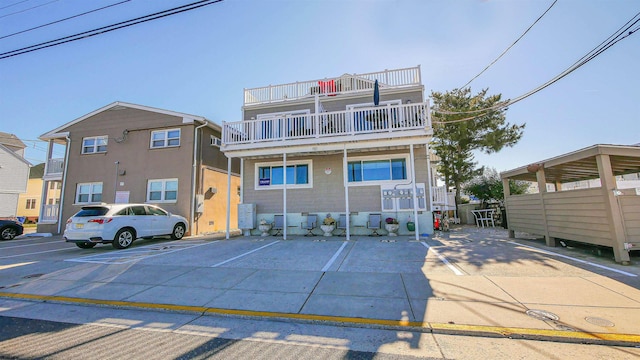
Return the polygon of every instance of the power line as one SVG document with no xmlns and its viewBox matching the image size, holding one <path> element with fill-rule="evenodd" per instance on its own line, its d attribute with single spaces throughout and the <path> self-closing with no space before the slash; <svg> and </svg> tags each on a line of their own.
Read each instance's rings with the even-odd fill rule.
<svg viewBox="0 0 640 360">
<path fill-rule="evenodd" d="M 38 8 L 58 1 L 60 0 L 52 0 L 52 1 L 29 8 L 12 13 L 1 16 L 0 17 L 1 18 L 9 17 L 10 16 L 21 13 Z"/>
<path fill-rule="evenodd" d="M 11 57 L 39 50 L 91 37 L 127 27 L 173 15 L 224 1 L 222 0 L 203 0 L 152 14 L 95 29 L 38 44 L 14 50 L 8 52 L 0 53 L 0 60 Z"/>
<path fill-rule="evenodd" d="M 494 60 L 488 65 L 479 73 L 460 88 L 464 88 L 481 75 L 500 59 L 504 55 L 521 39 L 525 36 L 538 21 L 544 17 L 547 12 L 555 5 L 558 0 L 555 0 L 540 17 L 535 20 L 532 25 L 527 28 L 525 32 L 519 37 L 506 49 Z"/>
<path fill-rule="evenodd" d="M 435 110 L 433 112 L 448 115 L 482 113 L 471 117 L 450 121 L 434 121 L 434 123 L 452 123 L 472 120 L 485 115 L 490 111 L 503 109 L 524 99 L 542 90 L 563 78 L 595 58 L 622 40 L 630 36 L 640 30 L 640 25 L 635 26 L 640 22 L 640 12 L 635 15 L 621 27 L 605 40 L 566 69 L 548 81 L 530 91 L 515 98 L 497 104 L 489 108 L 466 111 L 454 112 Z"/>
<path fill-rule="evenodd" d="M 102 10 L 131 1 L 132 0 L 125 0 L 120 2 L 109 5 L 96 9 L 92 10 L 79 14 L 55 21 L 49 23 L 34 27 L 24 30 L 0 37 L 0 39 L 6 38 L 27 32 L 41 28 L 58 23 L 85 15 Z"/>
<path fill-rule="evenodd" d="M 22 3 L 29 1 L 30 0 L 21 0 L 23 1 L 19 1 L 15 3 L 1 7 L 0 6 L 0 10 L 14 6 L 19 4 Z"/>
</svg>

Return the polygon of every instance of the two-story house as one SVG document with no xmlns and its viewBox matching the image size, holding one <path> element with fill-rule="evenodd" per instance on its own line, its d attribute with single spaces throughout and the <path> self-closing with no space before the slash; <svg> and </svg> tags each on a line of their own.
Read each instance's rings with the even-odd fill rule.
<svg viewBox="0 0 640 360">
<path fill-rule="evenodd" d="M 0 218 L 16 217 L 18 202 L 20 193 L 25 193 L 28 179 L 30 164 L 24 157 L 24 150 L 26 146 L 18 137 L 11 133 L 0 132 Z"/>
<path fill-rule="evenodd" d="M 371 234 L 374 230 L 369 223 L 377 217 L 398 219 L 400 226 L 399 234 L 419 236 L 433 232 L 433 195 L 429 145 L 433 132 L 431 124 L 429 103 L 425 98 L 419 67 L 360 74 L 346 74 L 337 77 L 245 89 L 242 121 L 223 123 L 222 151 L 229 157 L 242 159 L 241 200 L 243 210 L 255 208 L 254 221 L 273 223 L 275 219 L 284 217 L 283 236 L 308 234 L 305 224 L 309 215 L 317 215 L 319 224 L 329 214 L 336 219 L 342 214 L 346 221 L 345 236 Z M 245 230 L 254 235 L 260 234 L 250 223 Z M 415 229 L 407 225 L 408 221 L 414 223 Z"/>
<path fill-rule="evenodd" d="M 56 188 L 53 184 L 60 183 L 62 190 L 59 204 L 43 204 L 40 210 L 38 232 L 61 233 L 67 220 L 84 205 L 99 203 L 148 203 L 158 205 L 171 212 L 184 216 L 190 222 L 190 234 L 204 234 L 226 229 L 227 201 L 234 214 L 239 200 L 239 162 L 230 162 L 220 150 L 221 127 L 203 117 L 123 102 L 115 102 L 76 119 L 41 135 L 39 139 L 49 142 L 48 158 L 44 170 L 43 200 L 49 198 L 49 192 Z M 53 147 L 57 144 L 65 147 L 65 158 L 53 158 Z M 230 217 L 230 226 L 236 226 L 236 217 Z"/>
</svg>

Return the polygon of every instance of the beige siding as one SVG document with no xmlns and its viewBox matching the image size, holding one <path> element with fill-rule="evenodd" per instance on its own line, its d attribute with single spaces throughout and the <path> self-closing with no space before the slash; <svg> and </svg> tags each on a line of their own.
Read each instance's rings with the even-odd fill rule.
<svg viewBox="0 0 640 360">
<path fill-rule="evenodd" d="M 190 217 L 191 201 L 191 180 L 193 152 L 193 140 L 194 128 L 192 124 L 184 125 L 181 117 L 172 116 L 134 109 L 127 108 L 120 110 L 107 110 L 70 126 L 63 130 L 70 132 L 71 141 L 65 189 L 62 222 L 65 223 L 67 219 L 81 208 L 75 204 L 76 188 L 77 183 L 103 182 L 103 202 L 113 202 L 116 190 L 130 192 L 129 202 L 145 202 L 146 198 L 147 183 L 149 179 L 159 179 L 178 178 L 178 201 L 174 203 L 163 203 L 159 205 L 168 210 L 186 217 Z M 176 147 L 157 149 L 150 149 L 151 131 L 172 128 L 181 128 L 180 146 Z M 107 152 L 95 154 L 81 154 L 83 137 L 108 136 Z M 118 176 L 116 189 L 116 161 L 120 161 L 119 172 L 127 172 L 123 175 Z M 120 142 L 114 141 L 122 136 L 125 129 L 129 131 L 125 140 Z"/>
<path fill-rule="evenodd" d="M 244 109 L 244 119 L 249 120 L 253 118 L 257 120 L 257 115 L 264 114 L 288 112 L 299 110 L 309 110 L 311 114 L 315 112 L 315 99 L 311 97 L 307 100 L 264 105 L 259 107 L 252 106 Z M 328 112 L 345 110 L 347 105 L 373 102 L 372 92 L 358 96 L 334 96 L 336 97 L 325 96 L 321 97 L 320 101 L 324 110 Z M 409 100 L 414 103 L 420 103 L 424 101 L 422 90 L 414 90 L 408 91 L 396 91 L 393 93 L 385 93 L 383 89 L 380 98 L 381 102 L 392 100 L 401 100 L 404 105 Z"/>
<path fill-rule="evenodd" d="M 636 195 L 634 189 L 624 190 L 624 195 L 619 197 L 620 205 L 622 210 L 626 233 L 627 238 L 627 242 L 639 244 L 640 242 L 640 196 Z"/>
<path fill-rule="evenodd" d="M 545 232 L 543 215 L 542 200 L 540 194 L 528 194 L 526 195 L 518 195 L 507 197 L 506 202 L 508 226 L 510 230 L 526 232 L 532 234 L 543 235 Z"/>
<path fill-rule="evenodd" d="M 521 231 L 545 236 L 545 227 L 543 219 L 543 198 L 548 233 L 550 237 L 577 241 L 606 246 L 614 246 L 607 217 L 602 188 L 592 188 L 548 193 L 510 196 L 507 200 L 508 223 L 510 230 Z M 628 240 L 628 242 L 640 241 L 640 197 L 634 196 L 621 196 L 620 198 Z"/>
<path fill-rule="evenodd" d="M 544 202 L 549 233 L 551 237 L 580 241 L 609 246 L 612 246 L 610 235 L 610 231 L 601 189 L 595 188 L 593 189 L 575 190 L 559 192 L 544 193 Z"/>
<path fill-rule="evenodd" d="M 311 160 L 313 171 L 313 187 L 301 189 L 287 189 L 287 213 L 319 212 L 340 212 L 345 210 L 343 167 L 343 158 L 342 154 L 298 157 L 287 156 L 287 163 L 298 160 Z M 244 184 L 244 203 L 257 203 L 257 213 L 283 213 L 283 194 L 281 189 L 273 190 L 255 190 L 255 163 L 281 161 L 283 158 L 272 158 L 265 160 L 245 160 Z M 359 186 L 351 185 L 349 189 L 349 207 L 351 212 L 381 212 L 381 193 L 379 185 Z M 415 157 L 417 182 L 427 184 L 426 154 L 424 147 L 415 149 Z M 349 157 L 380 155 L 389 155 L 389 152 L 368 152 L 360 153 L 350 152 Z M 395 152 L 395 153 L 408 156 L 408 150 Z M 331 174 L 324 173 L 326 168 L 331 168 Z"/>
</svg>

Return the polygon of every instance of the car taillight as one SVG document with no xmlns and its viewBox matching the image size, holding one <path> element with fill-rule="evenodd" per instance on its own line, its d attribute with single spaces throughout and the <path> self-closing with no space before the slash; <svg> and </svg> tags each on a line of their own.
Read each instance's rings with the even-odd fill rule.
<svg viewBox="0 0 640 360">
<path fill-rule="evenodd" d="M 88 221 L 88 223 L 92 223 L 90 222 L 101 224 L 108 223 L 112 221 L 112 218 L 105 219 L 103 218 L 100 218 L 96 219 L 92 219 Z"/>
</svg>

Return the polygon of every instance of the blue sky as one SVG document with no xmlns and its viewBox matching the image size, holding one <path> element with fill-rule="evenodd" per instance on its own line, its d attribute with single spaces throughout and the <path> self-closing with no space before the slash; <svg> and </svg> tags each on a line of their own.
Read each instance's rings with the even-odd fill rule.
<svg viewBox="0 0 640 360">
<path fill-rule="evenodd" d="M 338 76 L 344 73 L 363 73 L 420 65 L 426 98 L 433 91 L 443 92 L 464 85 L 508 47 L 552 4 L 553 0 L 416 0 L 346 0 L 227 0 L 214 5 L 51 48 L 0 60 L 0 131 L 14 133 L 29 145 L 26 156 L 33 164 L 45 160 L 45 144 L 29 141 L 52 129 L 113 102 L 122 101 L 204 116 L 215 122 L 240 120 L 244 88 Z M 635 33 L 555 84 L 508 108 L 507 121 L 527 124 L 523 138 L 516 146 L 491 155 L 477 154 L 477 163 L 503 171 L 596 144 L 640 144 L 640 35 Z M 500 93 L 506 100 L 523 94 L 554 77 L 602 42 L 640 11 L 640 0 L 560 0 L 537 25 L 491 68 L 470 84 L 474 92 L 487 87 L 490 94 Z M 121 5 L 27 33 L 0 39 L 0 53 L 157 12 L 196 0 L 132 0 Z M 122 0 L 31 0 L 16 4 L 20 0 L 0 0 L 0 37 L 117 2 Z"/>
</svg>

